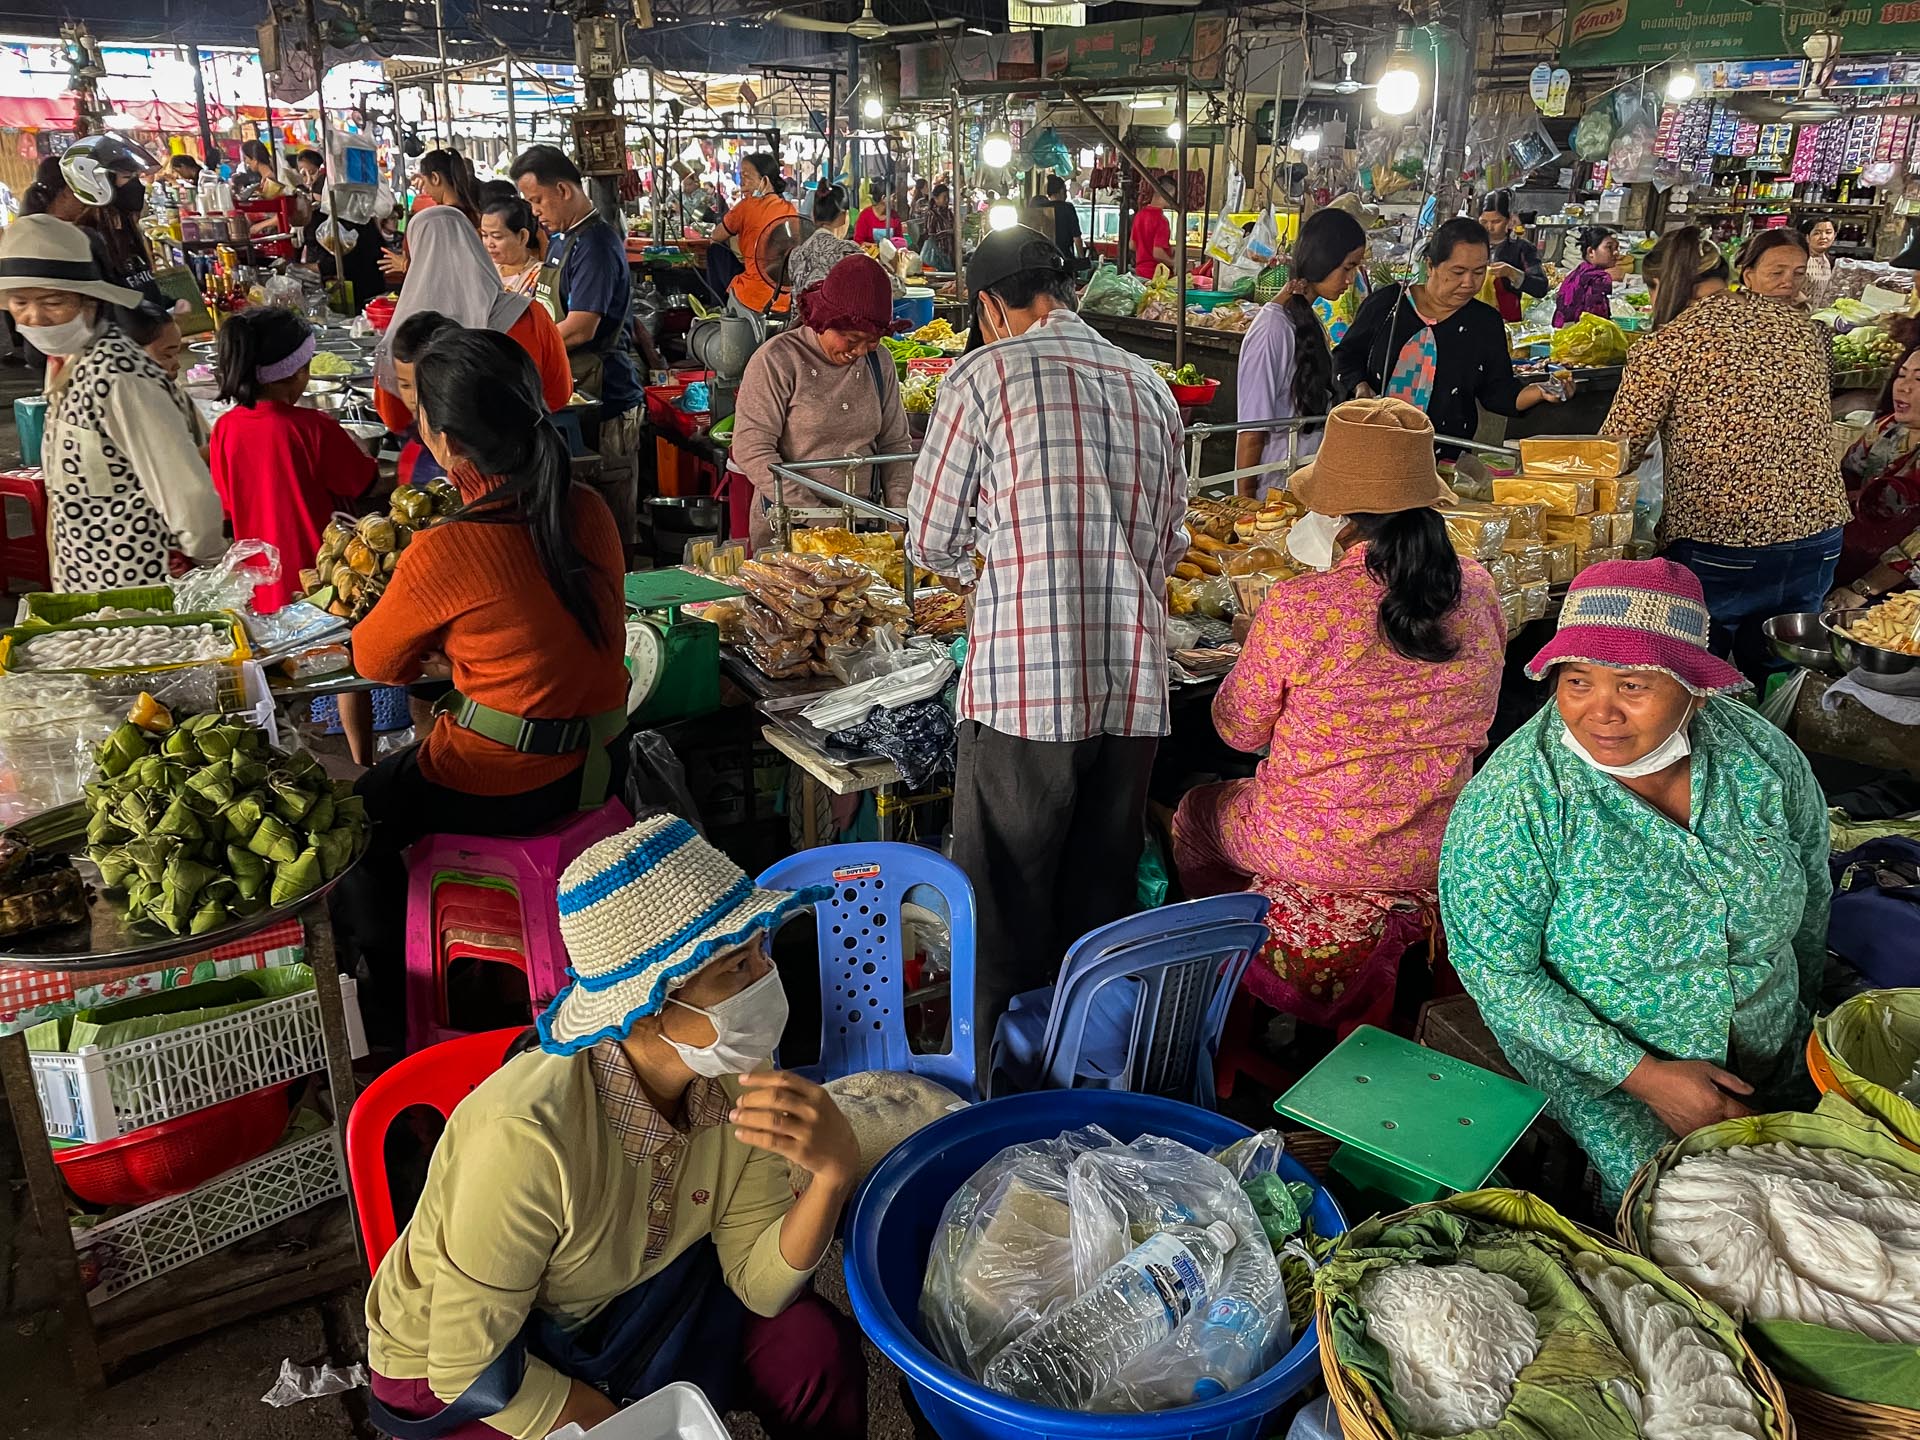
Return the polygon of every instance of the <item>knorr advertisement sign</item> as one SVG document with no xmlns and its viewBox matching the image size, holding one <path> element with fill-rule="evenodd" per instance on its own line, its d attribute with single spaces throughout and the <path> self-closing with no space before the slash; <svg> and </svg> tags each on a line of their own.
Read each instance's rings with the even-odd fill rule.
<svg viewBox="0 0 1920 1440">
<path fill-rule="evenodd" d="M 1829 28 L 1844 37 L 1844 53 L 1874 53 L 1920 47 L 1920 0 L 1874 0 L 1870 3 L 1844 3 L 1834 10 L 1741 0 L 1575 0 L 1569 9 L 1560 60 L 1568 68 L 1656 63 L 1680 56 L 1694 62 L 1718 59 L 1796 57 L 1808 32 Z"/>
</svg>

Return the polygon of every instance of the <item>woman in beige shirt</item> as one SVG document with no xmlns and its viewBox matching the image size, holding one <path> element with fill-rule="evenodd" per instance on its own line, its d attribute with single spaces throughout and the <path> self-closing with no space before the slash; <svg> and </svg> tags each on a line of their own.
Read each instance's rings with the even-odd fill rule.
<svg viewBox="0 0 1920 1440">
<path fill-rule="evenodd" d="M 738 392 L 730 469 L 743 473 L 751 487 L 749 539 L 755 552 L 768 546 L 774 537 L 770 512 L 775 494 L 774 463 L 907 453 L 911 443 L 893 360 L 878 344 L 893 328 L 891 284 L 883 267 L 862 254 L 838 262 L 823 281 L 802 295 L 804 322 L 766 341 L 748 363 Z M 903 511 L 911 480 L 911 460 L 854 469 L 852 493 L 870 493 L 871 472 L 877 470 L 882 503 Z M 785 498 L 789 507 L 804 508 L 821 503 L 812 493 L 788 483 Z M 847 486 L 846 472 L 815 472 L 837 486 Z"/>
</svg>

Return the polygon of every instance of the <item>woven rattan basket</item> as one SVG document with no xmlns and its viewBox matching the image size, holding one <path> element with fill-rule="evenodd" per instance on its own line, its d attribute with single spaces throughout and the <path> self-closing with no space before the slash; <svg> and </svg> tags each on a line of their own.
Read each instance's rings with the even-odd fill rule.
<svg viewBox="0 0 1920 1440">
<path fill-rule="evenodd" d="M 1460 1194 L 1358 1225 L 1339 1241 L 1342 1247 L 1357 1237 L 1362 1244 L 1385 1225 L 1440 1208 L 1555 1238 L 1572 1250 L 1595 1252 L 1634 1271 L 1667 1297 L 1691 1311 L 1708 1313 L 1721 1328 L 1707 1331 L 1719 1339 L 1736 1362 L 1742 1377 L 1762 1402 L 1767 1435 L 1773 1440 L 1795 1440 L 1796 1430 L 1787 1395 L 1779 1381 L 1737 1331 L 1726 1314 L 1640 1257 L 1626 1254 L 1600 1236 L 1572 1223 L 1535 1195 L 1511 1190 L 1483 1190 Z M 1335 1353 L 1332 1303 L 1328 1288 L 1316 1283 L 1315 1306 L 1322 1371 L 1346 1440 L 1399 1440 L 1400 1434 L 1380 1397 L 1369 1381 L 1342 1364 Z"/>
<path fill-rule="evenodd" d="M 1887 1132 L 1839 1096 L 1827 1094 L 1814 1114 L 1788 1113 L 1741 1117 L 1702 1129 L 1668 1145 L 1639 1170 L 1627 1188 L 1615 1222 L 1619 1241 L 1627 1251 L 1652 1260 L 1647 1230 L 1655 1187 L 1662 1174 L 1689 1156 L 1739 1145 L 1785 1142 L 1813 1148 L 1835 1148 L 1879 1160 L 1912 1174 L 1920 1175 L 1920 1156 L 1902 1146 Z M 1789 1409 L 1805 1440 L 1920 1440 L 1920 1410 L 1830 1394 L 1796 1381 L 1783 1381 Z M 1773 1364 L 1788 1364 L 1787 1357 L 1768 1355 Z"/>
</svg>

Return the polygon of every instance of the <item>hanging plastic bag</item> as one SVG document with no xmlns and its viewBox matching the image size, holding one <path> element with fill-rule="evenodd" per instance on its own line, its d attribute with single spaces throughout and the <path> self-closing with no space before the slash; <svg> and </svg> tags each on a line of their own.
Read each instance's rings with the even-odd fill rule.
<svg viewBox="0 0 1920 1440">
<path fill-rule="evenodd" d="M 1218 217 L 1210 235 L 1205 250 L 1205 254 L 1224 265 L 1231 265 L 1239 260 L 1247 238 L 1247 231 L 1233 221 L 1224 211 Z"/>
<path fill-rule="evenodd" d="M 255 586 L 275 583 L 281 576 L 281 562 L 277 548 L 261 540 L 245 540 L 232 545 L 217 561 L 169 582 L 175 596 L 175 610 L 180 613 L 202 613 L 226 610 L 245 611 L 250 608 Z"/>
<path fill-rule="evenodd" d="M 1636 473 L 1639 485 L 1635 508 L 1634 541 L 1650 543 L 1654 541 L 1664 506 L 1664 455 L 1660 439 L 1656 436 L 1649 446 Z"/>
<path fill-rule="evenodd" d="M 1263 212 L 1247 235 L 1238 259 L 1264 266 L 1274 264 L 1279 251 L 1278 230 L 1273 211 L 1270 205 Z"/>
</svg>

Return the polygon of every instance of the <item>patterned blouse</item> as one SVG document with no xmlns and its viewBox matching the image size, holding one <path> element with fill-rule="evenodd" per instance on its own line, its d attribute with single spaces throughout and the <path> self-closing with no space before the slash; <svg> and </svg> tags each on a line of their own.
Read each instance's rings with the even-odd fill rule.
<svg viewBox="0 0 1920 1440">
<path fill-rule="evenodd" d="M 1258 612 L 1240 659 L 1222 683 L 1211 709 L 1218 732 L 1227 743 L 1246 752 L 1268 749 L 1245 804 L 1222 815 L 1222 827 L 1235 853 L 1262 857 L 1255 873 L 1334 891 L 1432 889 L 1447 815 L 1485 741 L 1497 704 L 1506 634 L 1492 578 L 1479 564 L 1462 564 L 1462 596 L 1451 623 L 1461 648 L 1454 660 L 1440 664 L 1409 660 L 1393 649 L 1379 633 L 1378 612 L 1383 588 L 1365 567 L 1366 545 L 1351 547 L 1330 571 L 1275 585 Z"/>
<path fill-rule="evenodd" d="M 1658 532 L 1662 541 L 1685 539 L 1734 547 L 1756 547 L 1804 539 L 1845 524 L 1850 515 L 1831 441 L 1830 352 L 1827 330 L 1799 308 L 1747 292 L 1728 292 L 1699 300 L 1633 348 L 1602 434 L 1632 440 L 1635 465 L 1656 433 L 1663 442 L 1665 505 Z"/>
<path fill-rule="evenodd" d="M 1797 1066 L 1821 980 L 1831 888 L 1826 804 L 1804 757 L 1783 733 L 1739 701 L 1714 697 L 1692 723 L 1692 824 L 1684 830 L 1563 746 L 1564 725 L 1552 703 L 1505 742 L 1463 791 L 1448 827 L 1439 871 L 1442 913 L 1453 965 L 1516 1069 L 1548 1096 L 1549 1110 L 1587 1152 L 1611 1197 L 1617 1198 L 1638 1167 L 1671 1137 L 1656 1115 L 1618 1088 L 1642 1057 L 1710 1060 L 1763 1088 Z"/>
</svg>

